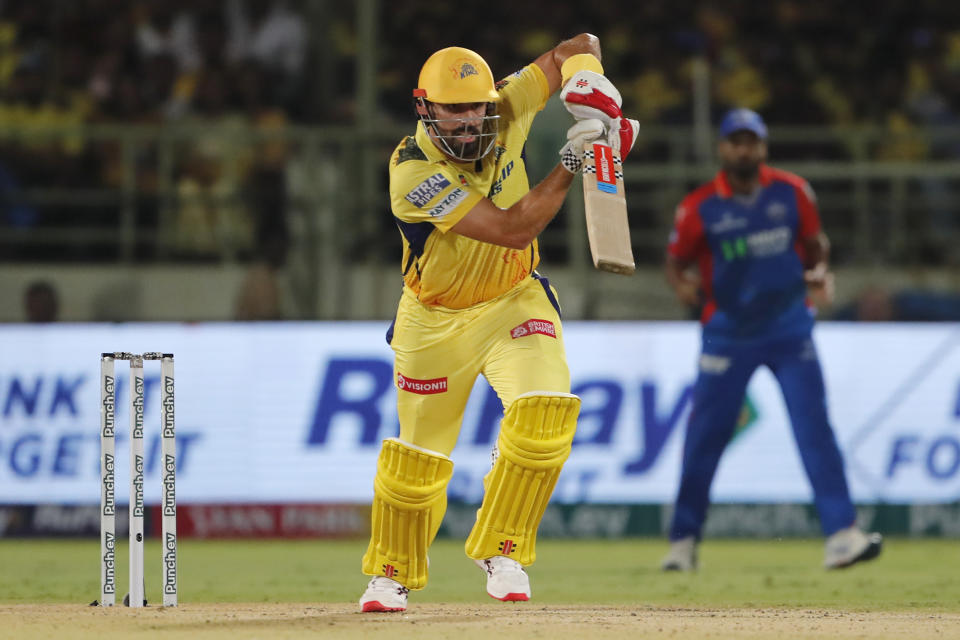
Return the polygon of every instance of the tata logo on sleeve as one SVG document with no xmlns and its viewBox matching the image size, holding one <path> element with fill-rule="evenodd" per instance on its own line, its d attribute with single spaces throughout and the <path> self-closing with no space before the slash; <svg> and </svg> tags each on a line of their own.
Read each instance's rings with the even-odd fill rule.
<svg viewBox="0 0 960 640">
<path fill-rule="evenodd" d="M 405 197 L 406 200 L 419 208 L 423 208 L 435 197 L 445 189 L 450 186 L 450 181 L 442 174 L 438 173 L 431 176 L 422 182 L 409 192 Z"/>
<path fill-rule="evenodd" d="M 554 323 L 550 321 L 539 319 L 531 319 L 513 328 L 510 333 L 512 339 L 521 338 L 530 335 L 539 334 L 554 338 L 557 337 Z"/>
</svg>

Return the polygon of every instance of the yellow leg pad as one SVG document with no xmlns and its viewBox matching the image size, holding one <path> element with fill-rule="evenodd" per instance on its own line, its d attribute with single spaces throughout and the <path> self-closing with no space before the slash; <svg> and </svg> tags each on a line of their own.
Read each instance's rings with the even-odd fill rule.
<svg viewBox="0 0 960 640">
<path fill-rule="evenodd" d="M 437 532 L 446 507 L 446 487 L 452 475 L 453 463 L 448 457 L 436 452 L 418 448 L 396 439 L 384 440 L 378 461 L 371 517 L 372 521 L 371 540 L 362 562 L 363 574 L 388 576 L 410 589 L 423 589 L 428 579 L 427 550 Z"/>
<path fill-rule="evenodd" d="M 580 407 L 580 398 L 570 394 L 534 392 L 518 397 L 509 407 L 502 422 L 498 442 L 499 455 L 485 481 L 485 496 L 475 525 L 466 542 L 466 554 L 473 559 L 482 559 L 497 555 L 506 555 L 527 566 L 535 561 L 536 531 L 558 479 L 562 466 L 570 453 Z"/>
</svg>

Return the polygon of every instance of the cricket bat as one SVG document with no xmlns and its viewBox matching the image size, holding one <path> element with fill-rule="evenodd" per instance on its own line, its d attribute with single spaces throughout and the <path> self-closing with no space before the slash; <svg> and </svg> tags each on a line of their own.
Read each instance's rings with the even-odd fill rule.
<svg viewBox="0 0 960 640">
<path fill-rule="evenodd" d="M 621 158 L 613 148 L 604 143 L 587 143 L 582 171 L 585 212 L 589 244 L 595 268 L 625 275 L 633 275 L 635 268 L 627 212 Z"/>
</svg>

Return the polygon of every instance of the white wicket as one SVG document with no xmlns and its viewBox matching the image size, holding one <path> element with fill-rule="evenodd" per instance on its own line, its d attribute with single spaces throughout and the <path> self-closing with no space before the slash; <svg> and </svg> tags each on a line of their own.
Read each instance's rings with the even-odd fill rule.
<svg viewBox="0 0 960 640">
<path fill-rule="evenodd" d="M 172 354 L 163 354 L 161 361 L 161 400 L 162 510 L 162 564 L 163 606 L 177 606 L 177 541 L 176 518 L 176 455 L 174 408 L 174 362 Z"/>
<path fill-rule="evenodd" d="M 101 354 L 101 606 L 114 606 L 116 590 L 115 519 L 115 414 L 116 402 L 115 359 L 128 360 L 130 364 L 130 490 L 129 517 L 129 607 L 143 607 L 145 599 L 144 554 L 145 520 L 144 487 L 145 456 L 144 451 L 144 409 L 145 403 L 144 360 L 161 360 L 161 462 L 162 496 L 161 500 L 162 536 L 161 544 L 162 566 L 162 606 L 177 606 L 177 547 L 175 486 L 176 480 L 176 454 L 174 412 L 174 381 L 173 354 L 154 352 L 139 354 L 118 352 Z"/>
<path fill-rule="evenodd" d="M 143 358 L 135 354 L 130 360 L 130 498 L 128 513 L 129 525 L 129 607 L 142 607 L 144 598 L 144 517 L 144 389 Z"/>
<path fill-rule="evenodd" d="M 101 591 L 100 602 L 102 606 L 115 606 L 116 581 L 115 492 L 115 366 L 113 354 L 103 354 L 101 359 L 100 392 L 101 402 L 100 409 L 101 421 L 100 430 L 101 452 L 100 461 L 101 493 L 101 572 Z"/>
</svg>

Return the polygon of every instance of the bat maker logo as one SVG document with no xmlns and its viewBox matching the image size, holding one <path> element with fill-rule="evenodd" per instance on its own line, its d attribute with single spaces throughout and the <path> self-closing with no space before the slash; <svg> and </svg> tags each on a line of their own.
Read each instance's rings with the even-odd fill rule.
<svg viewBox="0 0 960 640">
<path fill-rule="evenodd" d="M 615 171 L 613 154 L 612 150 L 609 146 L 601 144 L 594 144 L 594 151 L 596 168 L 597 188 L 605 193 L 617 194 L 617 189 L 616 183 L 617 179 Z"/>
</svg>

